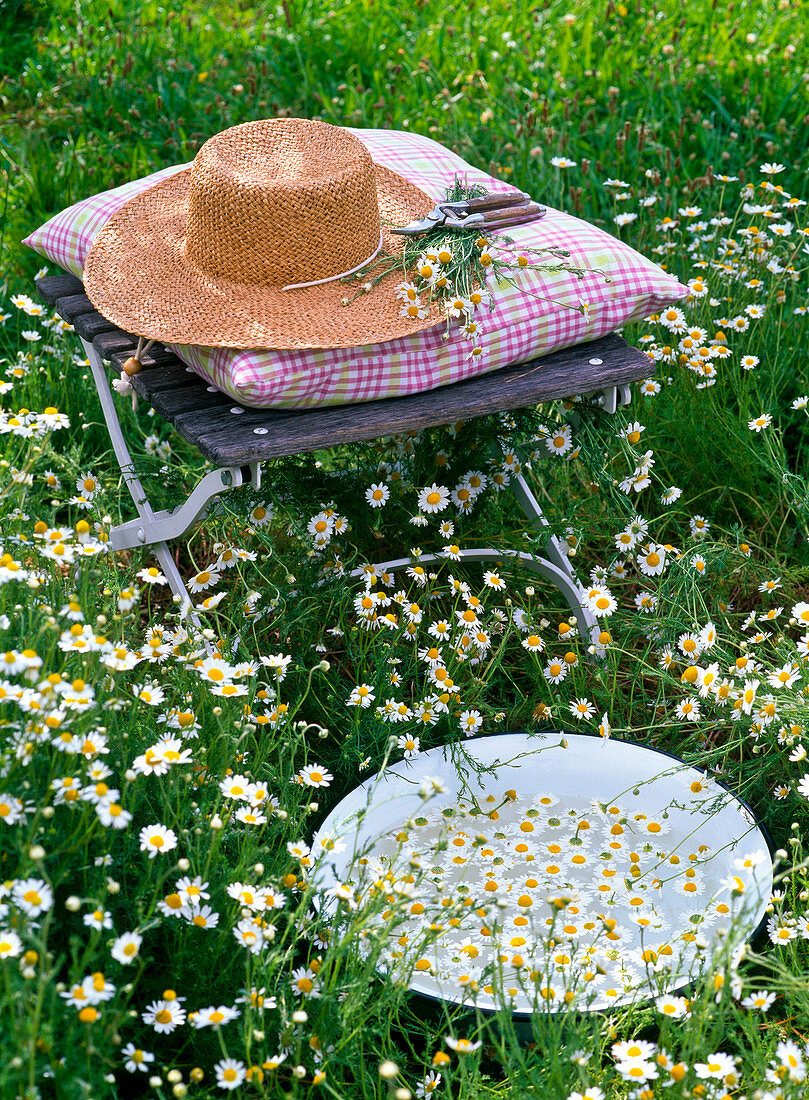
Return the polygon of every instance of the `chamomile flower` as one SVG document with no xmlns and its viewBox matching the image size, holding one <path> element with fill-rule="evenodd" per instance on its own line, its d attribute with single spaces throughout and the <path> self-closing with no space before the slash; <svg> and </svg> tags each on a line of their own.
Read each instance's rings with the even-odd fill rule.
<svg viewBox="0 0 809 1100">
<path fill-rule="evenodd" d="M 475 1041 L 464 1038 L 457 1038 L 447 1035 L 444 1038 L 445 1043 L 449 1048 L 457 1053 L 462 1054 L 472 1053 L 480 1049 L 482 1045 L 482 1041 Z"/>
<path fill-rule="evenodd" d="M 419 755 L 420 751 L 420 740 L 417 736 L 403 735 L 397 739 L 397 747 L 402 750 L 405 759 L 412 759 Z"/>
<path fill-rule="evenodd" d="M 572 430 L 568 425 L 557 425 L 545 438 L 545 445 L 550 453 L 560 456 L 565 455 L 572 450 L 573 445 Z"/>
<path fill-rule="evenodd" d="M 53 894 L 50 886 L 42 879 L 30 878 L 14 882 L 11 893 L 15 903 L 28 917 L 37 917 L 51 908 L 53 904 Z"/>
<path fill-rule="evenodd" d="M 322 766 L 318 764 L 305 765 L 300 771 L 296 777 L 296 781 L 306 786 L 315 787 L 328 787 L 333 779 L 333 775 Z"/>
<path fill-rule="evenodd" d="M 153 825 L 143 827 L 140 831 L 139 836 L 140 850 L 146 852 L 149 858 L 153 859 L 159 854 L 163 854 L 177 847 L 178 839 L 173 830 L 158 823 Z"/>
<path fill-rule="evenodd" d="M 168 583 L 167 579 L 157 567 L 145 567 L 139 571 L 136 575 L 143 583 L 152 584 L 164 585 Z"/>
<path fill-rule="evenodd" d="M 113 958 L 122 965 L 129 965 L 138 957 L 143 938 L 139 933 L 133 932 L 127 932 L 116 938 L 110 950 Z"/>
<path fill-rule="evenodd" d="M 459 728 L 467 736 L 471 736 L 479 730 L 483 724 L 483 718 L 478 710 L 467 710 L 462 712 L 459 718 Z"/>
<path fill-rule="evenodd" d="M 570 703 L 568 708 L 571 714 L 579 720 L 589 719 L 595 715 L 596 710 L 593 704 L 585 698 L 579 698 L 574 700 Z"/>
<path fill-rule="evenodd" d="M 125 1058 L 124 1067 L 129 1073 L 144 1072 L 148 1072 L 150 1063 L 154 1062 L 155 1058 L 154 1054 L 150 1052 L 137 1047 L 131 1041 L 122 1048 L 121 1054 Z"/>
<path fill-rule="evenodd" d="M 178 998 L 168 999 L 164 997 L 149 1004 L 142 1014 L 142 1019 L 145 1024 L 152 1026 L 158 1034 L 169 1034 L 186 1022 L 186 1013 Z"/>
<path fill-rule="evenodd" d="M 641 572 L 648 576 L 655 576 L 660 575 L 665 571 L 666 565 L 666 550 L 664 546 L 652 543 L 650 543 L 643 548 L 641 553 L 637 556 L 636 561 Z"/>
<path fill-rule="evenodd" d="M 217 1062 L 213 1067 L 217 1085 L 224 1090 L 231 1091 L 240 1087 L 247 1075 L 247 1067 L 243 1061 L 227 1057 Z"/>
<path fill-rule="evenodd" d="M 358 706 L 366 710 L 376 698 L 375 693 L 370 685 L 366 684 L 359 684 L 351 692 L 345 704 L 349 706 Z"/>
<path fill-rule="evenodd" d="M 758 434 L 765 429 L 772 423 L 772 414 L 764 413 L 753 419 L 748 422 L 748 428 Z"/>
<path fill-rule="evenodd" d="M 450 491 L 443 486 L 434 484 L 421 490 L 418 495 L 417 502 L 417 506 L 421 512 L 430 513 L 440 512 L 447 507 L 450 501 Z"/>
<path fill-rule="evenodd" d="M 565 661 L 555 658 L 551 658 L 543 670 L 544 675 L 549 682 L 553 684 L 559 683 L 567 676 L 569 669 Z"/>
<path fill-rule="evenodd" d="M 238 1018 L 240 1014 L 239 1010 L 228 1006 L 220 1005 L 204 1007 L 188 1014 L 188 1022 L 197 1030 L 207 1027 L 219 1028 Z"/>
<path fill-rule="evenodd" d="M 385 483 L 374 483 L 365 492 L 365 499 L 371 508 L 381 508 L 386 504 L 390 496 L 390 491 L 388 487 Z"/>
</svg>

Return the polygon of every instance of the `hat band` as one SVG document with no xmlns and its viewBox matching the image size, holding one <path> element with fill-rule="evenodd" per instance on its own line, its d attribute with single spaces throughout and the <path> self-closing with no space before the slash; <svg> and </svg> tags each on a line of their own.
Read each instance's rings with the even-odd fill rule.
<svg viewBox="0 0 809 1100">
<path fill-rule="evenodd" d="M 341 279 L 354 274 L 363 268 L 375 258 L 382 248 L 383 244 L 383 238 L 382 229 L 380 232 L 379 243 L 371 255 L 353 268 L 347 271 L 332 276 L 317 280 L 287 285 L 280 288 L 284 291 L 309 287 L 320 285 Z"/>
</svg>

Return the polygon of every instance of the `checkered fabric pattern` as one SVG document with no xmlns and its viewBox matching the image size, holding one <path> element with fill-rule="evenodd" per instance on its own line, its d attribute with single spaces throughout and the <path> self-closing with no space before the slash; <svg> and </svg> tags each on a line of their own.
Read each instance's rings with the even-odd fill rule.
<svg viewBox="0 0 809 1100">
<path fill-rule="evenodd" d="M 359 402 L 429 390 L 602 336 L 629 322 L 640 319 L 687 295 L 689 290 L 657 265 L 606 232 L 551 207 L 542 220 L 508 229 L 515 251 L 554 246 L 569 250 L 572 265 L 601 270 L 579 278 L 566 272 L 520 272 L 518 285 L 490 283 L 496 309 L 478 311 L 484 356 L 470 359 L 471 345 L 451 322 L 448 339 L 444 324 L 386 343 L 346 349 L 273 351 L 174 346 L 172 350 L 206 380 L 246 406 L 299 408 Z M 507 193 L 515 188 L 478 170 L 430 138 L 402 131 L 353 129 L 353 133 L 367 146 L 374 160 L 408 178 L 437 200 L 444 198 L 456 176 L 492 191 Z M 107 219 L 131 197 L 189 165 L 178 165 L 87 199 L 59 213 L 23 242 L 44 257 L 81 278 L 85 259 L 93 240 Z M 575 309 L 582 300 L 591 306 L 587 318 Z"/>
</svg>

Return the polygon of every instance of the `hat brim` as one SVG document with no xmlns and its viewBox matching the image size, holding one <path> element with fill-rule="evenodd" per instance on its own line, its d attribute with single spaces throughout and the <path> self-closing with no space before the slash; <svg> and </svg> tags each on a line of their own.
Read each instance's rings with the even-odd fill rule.
<svg viewBox="0 0 809 1100">
<path fill-rule="evenodd" d="M 129 333 L 168 343 L 214 347 L 292 350 L 353 347 L 393 340 L 437 325 L 443 318 L 434 300 L 425 318 L 401 317 L 401 303 L 394 295 L 394 285 L 407 277 L 402 266 L 347 304 L 359 284 L 337 281 L 285 291 L 276 287 L 246 285 L 207 275 L 189 262 L 184 250 L 191 168 L 174 174 L 127 202 L 102 228 L 89 251 L 84 268 L 84 288 L 96 308 L 108 319 Z M 436 201 L 403 177 L 375 163 L 376 183 L 384 252 L 397 257 L 403 253 L 402 238 L 389 232 L 388 226 L 400 226 L 426 215 Z"/>
</svg>

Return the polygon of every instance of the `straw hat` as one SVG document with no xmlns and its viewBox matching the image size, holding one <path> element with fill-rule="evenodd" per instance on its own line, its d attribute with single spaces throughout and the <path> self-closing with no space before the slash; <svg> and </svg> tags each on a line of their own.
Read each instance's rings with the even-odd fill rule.
<svg viewBox="0 0 809 1100">
<path fill-rule="evenodd" d="M 434 302 L 426 318 L 402 318 L 393 287 L 405 277 L 400 268 L 346 306 L 357 285 L 341 282 L 339 277 L 361 267 L 381 249 L 396 256 L 404 244 L 386 229 L 424 216 L 435 201 L 402 176 L 374 163 L 365 146 L 345 129 L 317 121 L 285 118 L 250 122 L 222 131 L 203 144 L 192 165 L 129 200 L 103 227 L 87 256 L 83 283 L 92 302 L 103 315 L 128 332 L 166 342 L 221 347 L 290 349 L 348 347 L 391 340 L 438 324 L 442 319 Z"/>
</svg>

